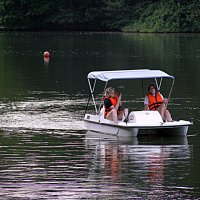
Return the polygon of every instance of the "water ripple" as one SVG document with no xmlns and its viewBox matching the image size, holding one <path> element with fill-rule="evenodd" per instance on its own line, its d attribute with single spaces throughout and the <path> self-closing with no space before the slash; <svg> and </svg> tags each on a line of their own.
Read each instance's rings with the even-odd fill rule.
<svg viewBox="0 0 200 200">
<path fill-rule="evenodd" d="M 82 119 L 86 99 L 77 100 L 67 98 L 65 95 L 54 98 L 34 98 L 30 97 L 25 99 L 1 104 L 0 130 L 0 150 L 1 160 L 0 167 L 1 171 L 0 176 L 0 199 L 7 199 L 98 199 L 123 200 L 138 199 L 193 199 L 200 195 L 198 186 L 194 180 L 188 178 L 193 175 L 190 170 L 192 165 L 191 161 L 193 154 L 193 147 L 189 145 L 187 137 L 176 138 L 132 137 L 117 137 L 88 132 L 85 133 L 85 128 Z"/>
<path fill-rule="evenodd" d="M 1 158 L 1 162 L 0 167 L 1 171 L 0 178 L 0 198 L 7 199 L 13 198 L 18 199 L 157 199 L 186 198 L 190 199 L 196 193 L 198 188 L 194 186 L 188 187 L 186 179 L 189 175 L 189 168 L 192 148 L 188 144 L 186 139 L 174 140 L 173 144 L 171 139 L 166 140 L 164 145 L 159 144 L 160 139 L 152 138 L 149 141 L 140 137 L 137 143 L 128 142 L 119 138 L 114 138 L 105 139 L 98 136 L 92 138 L 92 135 L 88 135 L 83 131 L 71 131 L 73 132 L 59 130 L 53 131 L 40 130 L 24 131 L 5 131 L 1 132 L 0 150 Z M 179 178 L 175 175 L 179 173 Z M 157 145 L 153 145 L 154 141 Z"/>
<path fill-rule="evenodd" d="M 80 108 L 80 101 L 76 101 L 68 99 L 52 100 L 45 99 L 41 99 L 41 101 L 37 100 L 30 100 L 25 101 L 21 101 L 13 102 L 5 104 L 1 104 L 1 109 L 2 115 L 0 115 L 0 125 L 1 129 L 9 128 L 32 129 L 40 129 L 69 130 L 84 130 L 85 128 L 82 118 L 83 116 L 83 108 Z M 81 109 L 79 110 L 75 107 L 77 106 Z"/>
</svg>

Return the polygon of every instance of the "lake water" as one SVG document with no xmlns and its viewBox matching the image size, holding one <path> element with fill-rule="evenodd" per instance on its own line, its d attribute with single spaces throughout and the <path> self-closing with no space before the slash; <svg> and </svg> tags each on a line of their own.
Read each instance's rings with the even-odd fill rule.
<svg viewBox="0 0 200 200">
<path fill-rule="evenodd" d="M 22 33 L 0 32 L 0 148 L 1 161 L 0 166 L 0 199 L 117 199 L 200 199 L 200 143 L 200 96 L 199 92 L 200 78 L 200 34 L 135 34 L 113 33 L 70 33 L 58 32 Z M 184 119 L 193 121 L 194 125 L 189 128 L 188 137 L 157 137 L 153 136 L 133 138 L 120 138 L 86 132 L 83 120 L 88 95 L 87 76 L 88 72 L 98 70 L 135 69 L 141 68 L 160 69 L 176 77 L 175 85 L 169 105 L 170 110 L 174 119 Z M 141 83 L 127 81 L 112 84 L 122 91 L 124 102 L 132 109 L 143 109 L 143 97 L 147 88 L 141 88 Z M 43 53 L 46 49 L 50 52 L 51 56 L 49 61 L 43 59 Z M 168 82 L 163 85 L 163 94 L 167 93 Z M 93 110 L 92 105 L 88 109 Z"/>
</svg>

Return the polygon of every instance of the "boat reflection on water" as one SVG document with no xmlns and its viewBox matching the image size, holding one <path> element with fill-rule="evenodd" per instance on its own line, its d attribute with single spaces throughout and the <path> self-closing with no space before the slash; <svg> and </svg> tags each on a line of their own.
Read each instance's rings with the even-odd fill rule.
<svg viewBox="0 0 200 200">
<path fill-rule="evenodd" d="M 93 131 L 86 131 L 85 136 L 85 140 L 86 144 L 89 143 L 95 143 L 96 140 L 100 141 L 104 143 L 111 142 L 116 142 L 120 144 L 139 145 L 188 145 L 188 143 L 187 136 L 170 136 L 166 137 L 166 136 L 150 135 L 141 136 L 137 137 L 131 136 L 120 136 L 110 135 L 106 133 L 105 134 Z"/>
<path fill-rule="evenodd" d="M 186 137 L 166 137 L 150 136 L 126 138 L 121 137 L 117 137 L 95 133 L 96 132 L 87 131 L 85 141 L 86 146 L 91 152 L 92 156 L 95 160 L 93 168 L 90 172 L 90 177 L 95 176 L 96 170 L 100 170 L 102 174 L 102 181 L 107 180 L 111 186 L 110 192 L 113 192 L 113 186 L 115 191 L 129 191 L 132 198 L 139 197 L 143 198 L 150 197 L 157 199 L 161 199 L 171 193 L 172 196 L 176 194 L 183 193 L 178 186 L 184 187 L 185 181 L 176 181 L 178 172 L 179 176 L 179 180 L 184 179 L 188 169 L 179 167 L 180 164 L 187 166 L 190 161 L 190 154 L 191 150 Z M 119 182 L 124 184 L 118 184 Z M 184 194 L 180 194 L 181 197 Z"/>
<path fill-rule="evenodd" d="M 105 134 L 93 131 L 89 131 L 91 130 L 87 131 L 86 131 L 85 135 L 86 139 L 86 144 L 88 143 L 92 145 L 92 144 L 96 142 L 95 141 L 99 140 L 105 142 L 103 143 L 115 142 L 129 144 L 133 144 L 137 145 L 138 143 L 138 138 L 133 136 L 126 136 L 128 135 L 124 136 L 119 135 L 121 136 L 119 136 L 107 134 L 105 132 Z"/>
</svg>

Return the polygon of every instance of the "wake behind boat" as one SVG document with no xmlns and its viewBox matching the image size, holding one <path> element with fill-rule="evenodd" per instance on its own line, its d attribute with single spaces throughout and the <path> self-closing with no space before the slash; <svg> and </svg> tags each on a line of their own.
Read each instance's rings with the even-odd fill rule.
<svg viewBox="0 0 200 200">
<path fill-rule="evenodd" d="M 187 135 L 188 128 L 192 123 L 188 121 L 182 120 L 167 122 L 163 121 L 162 117 L 158 111 L 151 111 L 147 110 L 141 111 L 131 111 L 128 117 L 128 121 L 126 122 L 119 120 L 117 124 L 110 120 L 104 118 L 104 114 L 105 110 L 101 102 L 97 110 L 97 105 L 95 100 L 94 93 L 97 80 L 105 82 L 105 85 L 103 93 L 104 94 L 109 81 L 117 80 L 136 79 L 154 79 L 158 89 L 160 90 L 162 83 L 162 79 L 171 79 L 172 82 L 168 98 L 169 99 L 172 91 L 175 79 L 174 77 L 160 70 L 139 69 L 141 70 L 128 70 L 106 71 L 98 71 L 90 72 L 87 77 L 90 90 L 90 95 L 88 101 L 88 105 L 91 97 L 94 105 L 95 114 L 86 113 L 84 119 L 86 126 L 88 130 L 93 131 L 122 136 L 127 135 L 131 136 L 135 136 L 147 134 L 152 134 L 175 135 Z"/>
</svg>

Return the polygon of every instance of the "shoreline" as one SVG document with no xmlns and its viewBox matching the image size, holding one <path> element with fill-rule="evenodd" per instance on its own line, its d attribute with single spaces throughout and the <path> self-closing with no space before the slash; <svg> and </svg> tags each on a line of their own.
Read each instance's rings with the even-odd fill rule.
<svg viewBox="0 0 200 200">
<path fill-rule="evenodd" d="M 50 32 L 54 33 L 52 32 L 69 33 L 105 33 L 116 34 L 114 33 L 118 34 L 120 33 L 129 34 L 155 34 L 159 35 L 168 34 L 196 34 L 194 35 L 200 34 L 200 32 L 133 32 L 117 31 L 92 31 L 80 30 L 82 31 L 78 30 L 10 30 L 9 28 L 9 30 L 5 28 L 1 28 L 0 26 L 0 33 L 7 32 L 14 32 L 12 33 L 17 32 L 25 33 L 28 32 L 26 33 L 34 32 L 32 33 L 36 32 L 35 33 L 39 32 L 43 33 L 47 32 L 51 33 Z"/>
</svg>

